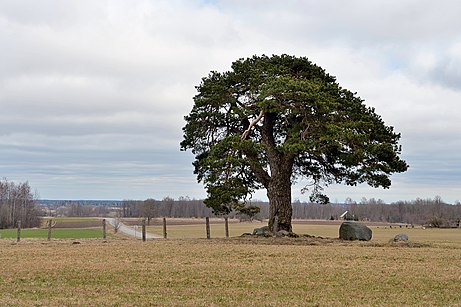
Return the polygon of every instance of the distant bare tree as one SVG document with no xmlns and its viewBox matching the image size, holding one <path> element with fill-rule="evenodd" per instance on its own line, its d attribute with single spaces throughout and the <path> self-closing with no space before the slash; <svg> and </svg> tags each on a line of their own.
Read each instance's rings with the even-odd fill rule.
<svg viewBox="0 0 461 307">
<path fill-rule="evenodd" d="M 122 224 L 120 218 L 116 217 L 118 218 L 114 218 L 113 221 L 114 233 L 117 233 L 120 228 Z"/>
<path fill-rule="evenodd" d="M 124 200 L 122 203 L 122 216 L 125 217 L 139 217 L 140 215 L 140 209 L 142 202 L 143 201 L 131 200 Z"/>
<path fill-rule="evenodd" d="M 141 210 L 141 215 L 147 219 L 147 225 L 150 225 L 150 220 L 158 215 L 157 201 L 153 199 L 148 199 L 143 202 Z"/>
<path fill-rule="evenodd" d="M 39 211 L 36 206 L 36 196 L 32 193 L 28 182 L 15 184 L 5 178 L 0 181 L 0 228 L 8 228 L 15 227 L 20 220 L 23 228 L 26 228 L 39 226 L 40 221 L 38 215 L 39 215 Z"/>
</svg>

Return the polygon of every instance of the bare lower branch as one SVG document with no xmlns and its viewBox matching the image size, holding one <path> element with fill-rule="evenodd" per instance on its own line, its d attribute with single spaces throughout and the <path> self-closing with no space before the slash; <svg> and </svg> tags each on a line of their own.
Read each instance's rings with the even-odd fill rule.
<svg viewBox="0 0 461 307">
<path fill-rule="evenodd" d="M 301 134 L 301 140 L 305 140 L 305 139 L 309 132 L 309 126 L 310 128 L 309 124 Z"/>
<path fill-rule="evenodd" d="M 245 130 L 241 136 L 241 139 L 246 139 L 251 131 L 251 128 L 255 125 L 261 120 L 264 115 L 264 113 L 265 112 L 261 111 L 257 118 L 254 119 L 250 124 L 247 130 Z"/>
</svg>

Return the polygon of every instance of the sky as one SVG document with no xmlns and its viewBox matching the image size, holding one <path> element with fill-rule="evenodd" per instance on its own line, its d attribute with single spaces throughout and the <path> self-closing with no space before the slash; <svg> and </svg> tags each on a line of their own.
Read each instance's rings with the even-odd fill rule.
<svg viewBox="0 0 461 307">
<path fill-rule="evenodd" d="M 28 182 L 42 199 L 139 199 L 173 197 L 205 198 L 206 193 L 193 174 L 192 153 L 179 151 L 185 117 L 192 107 L 197 84 L 211 71 L 227 71 L 235 60 L 256 55 L 286 54 L 307 57 L 336 77 L 341 86 L 355 92 L 401 135 L 402 157 L 411 166 L 407 172 L 393 175 L 391 189 L 376 189 L 363 185 L 352 187 L 333 185 L 324 189 L 332 201 L 343 202 L 347 197 L 359 202 L 363 197 L 379 199 L 389 202 L 439 196 L 446 202 L 451 203 L 461 200 L 461 20 L 461 3 L 456 0 L 427 1 L 423 0 L 347 0 L 302 1 L 256 0 L 128 0 L 0 0 L 0 177 L 17 182 Z M 302 182 L 292 187 L 293 200 L 308 201 L 309 194 L 301 194 Z M 265 191 L 258 191 L 253 198 L 265 200 Z"/>
</svg>

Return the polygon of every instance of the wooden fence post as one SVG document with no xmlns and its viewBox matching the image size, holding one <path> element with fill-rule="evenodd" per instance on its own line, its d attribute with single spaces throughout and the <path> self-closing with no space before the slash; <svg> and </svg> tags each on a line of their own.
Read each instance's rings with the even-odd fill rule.
<svg viewBox="0 0 461 307">
<path fill-rule="evenodd" d="M 207 239 L 210 239 L 211 238 L 210 231 L 210 226 L 209 217 L 206 217 L 206 231 Z"/>
<path fill-rule="evenodd" d="M 20 238 L 21 226 L 21 222 L 19 219 L 17 226 L 18 224 L 17 228 L 18 226 L 17 231 L 17 242 L 20 242 Z"/>
<path fill-rule="evenodd" d="M 163 221 L 163 235 L 164 239 L 167 239 L 167 228 L 166 219 L 164 216 Z"/>
<path fill-rule="evenodd" d="M 102 220 L 103 236 L 103 240 L 106 240 L 106 219 L 104 219 Z"/>
<path fill-rule="evenodd" d="M 146 240 L 146 221 L 144 218 L 142 221 L 142 241 L 145 242 Z"/>
<path fill-rule="evenodd" d="M 228 217 L 223 218 L 225 219 L 225 234 L 226 238 L 229 238 L 229 228 L 228 221 Z"/>
<path fill-rule="evenodd" d="M 51 240 L 52 226 L 52 220 L 51 218 L 48 222 L 48 233 L 47 240 L 49 241 Z"/>
</svg>

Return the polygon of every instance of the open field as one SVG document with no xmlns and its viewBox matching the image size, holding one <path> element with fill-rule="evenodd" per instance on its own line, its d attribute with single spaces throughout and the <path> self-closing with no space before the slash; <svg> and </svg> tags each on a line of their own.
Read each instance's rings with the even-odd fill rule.
<svg viewBox="0 0 461 307">
<path fill-rule="evenodd" d="M 54 228 L 83 228 L 96 227 L 100 227 L 102 224 L 101 218 L 73 217 L 55 217 L 51 218 L 55 224 Z M 47 227 L 47 223 L 50 218 L 42 218 L 42 227 L 45 228 Z"/>
<path fill-rule="evenodd" d="M 102 238 L 102 227 L 100 228 L 90 228 L 74 229 L 70 228 L 60 229 L 52 229 L 52 239 L 69 239 L 92 238 Z M 48 229 L 21 229 L 21 239 L 26 238 L 41 238 L 45 239 L 48 235 Z M 17 238 L 17 229 L 6 229 L 4 230 L 0 230 L 0 238 Z"/>
<path fill-rule="evenodd" d="M 386 243 L 397 234 L 402 233 L 407 233 L 411 241 L 415 241 L 423 243 L 435 243 L 440 244 L 449 243 L 453 243 L 461 245 L 461 229 L 423 229 L 422 227 L 408 228 L 395 226 L 391 228 L 387 225 L 382 225 L 378 226 L 369 226 L 373 231 L 373 242 L 377 242 Z M 189 224 L 186 220 L 180 219 L 178 221 L 174 219 L 167 219 L 167 228 L 168 238 L 206 238 L 205 219 L 194 219 Z M 340 221 L 295 221 L 293 223 L 293 232 L 300 234 L 306 234 L 329 238 L 337 238 L 339 234 Z M 240 223 L 232 222 L 229 225 L 230 237 L 240 236 L 244 233 L 252 233 L 254 229 L 267 225 L 267 222 L 244 222 Z M 224 238 L 225 234 L 224 221 L 221 219 L 214 219 L 210 225 L 211 238 Z M 155 226 L 151 226 L 147 227 L 147 232 L 156 234 L 161 236 L 163 232 L 162 224 L 156 223 Z"/>
<path fill-rule="evenodd" d="M 254 239 L 233 238 L 208 240 L 194 239 L 153 240 L 146 242 L 116 239 L 104 243 L 100 240 L 82 240 L 76 245 L 68 240 L 49 242 L 29 239 L 17 245 L 8 240 L 0 240 L 0 305 L 17 305 L 21 306 L 40 305 L 110 305 L 207 306 L 211 305 L 242 306 L 359 305 L 461 305 L 461 246 L 455 243 L 414 248 L 373 243 L 345 242 L 331 240 L 325 245 L 321 240 L 292 245 L 293 239 Z"/>
<path fill-rule="evenodd" d="M 102 222 L 100 218 L 63 218 L 52 218 L 53 222 L 55 222 L 52 229 L 52 239 L 79 239 L 98 238 L 102 238 Z M 50 218 L 42 218 L 41 228 L 27 229 L 21 229 L 21 239 L 28 238 L 47 238 L 48 234 L 47 223 Z M 0 229 L 0 238 L 17 238 L 17 229 Z"/>
<path fill-rule="evenodd" d="M 336 239 L 339 225 L 311 225 L 302 223 L 295 226 L 295 231 L 334 239 L 306 238 L 218 238 L 210 240 L 202 239 L 159 239 L 142 242 L 115 235 L 105 243 L 100 239 L 81 239 L 77 245 L 73 240 L 24 239 L 17 245 L 13 239 L 0 239 L 0 305 L 122 305 L 197 306 L 222 305 L 231 306 L 368 305 L 454 305 L 461 306 L 461 229 L 395 229 L 373 226 L 374 236 L 371 242 L 346 242 Z M 204 225 L 199 223 L 194 225 L 169 225 L 169 237 L 198 234 L 204 237 Z M 231 223 L 229 229 L 239 235 L 263 224 L 257 223 Z M 414 244 L 389 244 L 388 240 L 401 231 L 407 233 Z M 222 224 L 212 224 L 212 236 L 217 236 L 220 228 L 224 232 Z M 153 226 L 154 233 L 160 226 Z"/>
<path fill-rule="evenodd" d="M 51 219 L 54 221 L 63 223 L 64 222 L 77 222 L 81 223 L 90 222 L 100 222 L 101 220 L 101 218 L 91 217 L 53 217 L 49 218 L 41 218 L 45 221 Z"/>
</svg>

